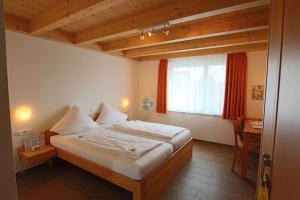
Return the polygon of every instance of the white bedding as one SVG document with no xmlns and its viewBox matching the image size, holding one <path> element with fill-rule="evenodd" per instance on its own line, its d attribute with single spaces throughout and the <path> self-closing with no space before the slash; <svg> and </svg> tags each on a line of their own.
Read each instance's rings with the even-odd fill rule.
<svg viewBox="0 0 300 200">
<path fill-rule="evenodd" d="M 107 168 L 136 180 L 140 180 L 150 173 L 169 157 L 170 157 L 173 151 L 172 145 L 165 143 L 163 143 L 145 154 L 136 160 L 128 159 L 114 153 L 102 150 L 94 146 L 75 139 L 73 137 L 78 134 L 73 135 L 59 136 L 60 135 L 52 136 L 50 139 L 51 144 L 55 147 L 59 148 L 73 154 L 83 158 Z"/>
<path fill-rule="evenodd" d="M 186 129 L 182 132 L 181 132 L 172 138 L 168 138 L 156 137 L 152 135 L 142 134 L 136 131 L 123 130 L 115 128 L 113 124 L 101 124 L 100 126 L 103 128 L 109 129 L 111 130 L 125 134 L 127 134 L 141 137 L 149 139 L 157 140 L 165 142 L 171 144 L 173 147 L 174 152 L 180 148 L 182 146 L 192 137 L 191 132 L 187 129 Z"/>
<path fill-rule="evenodd" d="M 142 134 L 153 136 L 153 137 L 166 138 L 170 139 L 174 137 L 185 130 L 185 128 L 167 125 L 163 124 L 146 122 L 135 120 L 131 120 L 133 121 L 128 121 L 117 123 L 114 124 L 114 128 L 124 130 L 135 132 Z"/>
<path fill-rule="evenodd" d="M 77 135 L 72 135 L 74 139 L 78 140 L 85 143 L 92 145 L 102 150 L 111 152 L 130 159 L 137 159 L 139 158 L 156 147 L 163 143 L 160 141 L 154 140 L 123 134 L 113 131 L 106 129 L 100 128 L 96 128 L 83 133 L 75 134 Z"/>
</svg>

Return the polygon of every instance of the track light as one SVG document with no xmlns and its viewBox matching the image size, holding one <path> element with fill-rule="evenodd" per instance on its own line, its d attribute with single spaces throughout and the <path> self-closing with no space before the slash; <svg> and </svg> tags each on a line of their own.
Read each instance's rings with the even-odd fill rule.
<svg viewBox="0 0 300 200">
<path fill-rule="evenodd" d="M 168 27 L 168 26 L 165 25 L 164 28 L 163 32 L 167 35 L 169 35 L 170 31 Z"/>
<path fill-rule="evenodd" d="M 145 39 L 144 31 L 142 31 L 140 35 L 140 39 L 143 40 Z"/>
<path fill-rule="evenodd" d="M 155 36 L 157 30 L 158 31 L 162 31 L 165 35 L 169 35 L 170 33 L 169 27 L 169 23 L 167 22 L 168 23 L 159 24 L 154 26 L 141 29 L 140 30 L 140 34 L 139 38 L 142 40 L 146 39 L 145 38 L 145 34 L 144 34 L 145 32 L 147 36 L 148 34 L 148 37 L 152 37 Z"/>
</svg>

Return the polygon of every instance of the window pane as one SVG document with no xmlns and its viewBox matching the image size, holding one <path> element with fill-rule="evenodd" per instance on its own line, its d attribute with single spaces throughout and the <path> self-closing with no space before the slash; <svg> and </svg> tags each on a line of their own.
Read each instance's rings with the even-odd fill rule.
<svg viewBox="0 0 300 200">
<path fill-rule="evenodd" d="M 225 85 L 226 63 L 226 55 L 214 55 L 210 56 L 203 56 L 184 58 L 169 59 L 168 80 L 168 110 L 170 111 L 196 113 L 214 115 L 221 115 L 223 107 Z"/>
</svg>

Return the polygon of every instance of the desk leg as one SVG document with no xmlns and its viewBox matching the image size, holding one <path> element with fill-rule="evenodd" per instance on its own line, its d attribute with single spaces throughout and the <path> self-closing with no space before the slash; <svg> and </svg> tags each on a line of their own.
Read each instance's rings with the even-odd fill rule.
<svg viewBox="0 0 300 200">
<path fill-rule="evenodd" d="M 249 142 L 249 138 L 250 138 L 249 134 L 245 133 L 244 132 L 243 138 L 243 142 L 242 159 L 241 176 L 242 179 L 246 179 L 247 177 L 248 163 L 249 161 L 248 162 L 249 152 L 248 153 L 249 146 L 248 148 Z"/>
</svg>

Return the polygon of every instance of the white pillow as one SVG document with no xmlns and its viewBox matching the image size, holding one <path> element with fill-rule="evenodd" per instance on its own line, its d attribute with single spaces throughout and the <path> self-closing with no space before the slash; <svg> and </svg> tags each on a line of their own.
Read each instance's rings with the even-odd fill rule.
<svg viewBox="0 0 300 200">
<path fill-rule="evenodd" d="M 53 126 L 50 130 L 52 132 L 58 133 L 60 135 L 68 135 L 77 133 L 87 131 L 91 129 L 99 127 L 98 124 L 93 121 L 90 117 L 86 115 L 81 112 L 78 106 L 72 106 L 74 107 L 70 108 L 66 115 Z"/>
<path fill-rule="evenodd" d="M 113 124 L 114 123 L 123 122 L 127 120 L 128 119 L 128 115 L 121 112 L 108 106 L 104 104 L 103 104 L 100 115 L 99 116 L 96 121 L 98 123 L 109 123 Z"/>
</svg>

